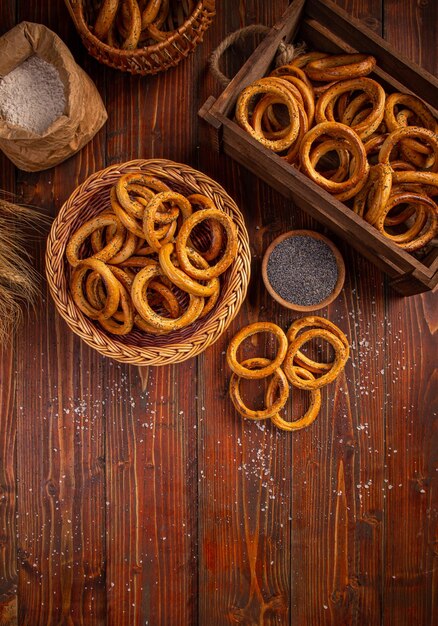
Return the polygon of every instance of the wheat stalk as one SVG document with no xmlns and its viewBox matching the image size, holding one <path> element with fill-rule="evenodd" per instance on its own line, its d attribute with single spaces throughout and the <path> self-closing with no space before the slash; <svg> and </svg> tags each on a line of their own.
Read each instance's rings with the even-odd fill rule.
<svg viewBox="0 0 438 626">
<path fill-rule="evenodd" d="M 35 306 L 39 292 L 39 284 L 40 276 L 31 263 L 31 259 L 26 250 L 25 242 L 29 240 L 29 228 L 42 232 L 43 226 L 49 222 L 49 218 L 33 208 L 14 204 L 0 197 L 0 344 L 9 343 L 13 332 L 22 318 L 23 305 L 30 307 Z"/>
</svg>

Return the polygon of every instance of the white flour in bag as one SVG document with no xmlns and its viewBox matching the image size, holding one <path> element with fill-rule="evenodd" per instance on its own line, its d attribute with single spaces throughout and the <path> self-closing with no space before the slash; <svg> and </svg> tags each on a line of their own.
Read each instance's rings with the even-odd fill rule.
<svg viewBox="0 0 438 626">
<path fill-rule="evenodd" d="M 10 124 L 24 128 L 38 134 L 44 133 L 47 129 L 58 117 L 64 113 L 66 102 L 63 84 L 56 68 L 52 65 L 36 55 L 33 55 L 0 80 L 0 116 Z"/>
</svg>

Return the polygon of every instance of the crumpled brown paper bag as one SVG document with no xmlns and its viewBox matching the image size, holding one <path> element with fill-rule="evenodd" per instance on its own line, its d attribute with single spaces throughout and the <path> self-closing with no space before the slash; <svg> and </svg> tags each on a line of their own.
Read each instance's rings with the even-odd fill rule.
<svg viewBox="0 0 438 626">
<path fill-rule="evenodd" d="M 51 167 L 63 161 L 81 149 L 94 136 L 107 120 L 107 115 L 104 105 L 95 85 L 88 76 L 76 63 L 68 48 L 55 33 L 43 25 L 23 21 L 0 38 L 0 79 L 34 54 L 55 66 L 65 87 L 66 108 L 63 115 L 54 121 L 42 135 L 38 135 L 26 129 L 11 125 L 0 117 L 0 148 L 17 167 L 26 171 L 40 171 Z"/>
</svg>

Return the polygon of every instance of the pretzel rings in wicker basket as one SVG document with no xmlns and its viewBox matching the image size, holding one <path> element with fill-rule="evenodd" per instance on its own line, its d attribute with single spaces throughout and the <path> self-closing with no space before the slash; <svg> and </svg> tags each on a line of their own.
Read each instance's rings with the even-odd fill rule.
<svg viewBox="0 0 438 626">
<path fill-rule="evenodd" d="M 147 161 L 138 160 L 110 167 L 93 175 L 76 190 L 62 208 L 52 227 L 46 251 L 46 271 L 50 289 L 58 311 L 73 331 L 98 351 L 117 360 L 142 365 L 159 365 L 179 362 L 198 354 L 219 337 L 236 315 L 245 296 L 250 273 L 250 256 L 248 238 L 242 215 L 232 200 L 218 184 L 203 174 L 185 165 L 159 159 Z"/>
<path fill-rule="evenodd" d="M 90 54 L 100 62 L 131 74 L 155 74 L 175 66 L 190 54 L 202 40 L 215 15 L 216 0 L 107 0 L 97 3 L 92 0 L 64 0 L 83 43 Z"/>
<path fill-rule="evenodd" d="M 410 252 L 421 251 L 426 254 L 428 244 L 438 236 L 438 207 L 435 199 L 438 194 L 438 122 L 423 101 L 411 94 L 395 93 L 387 95 L 376 79 L 369 76 L 376 66 L 376 58 L 358 53 L 334 55 L 313 51 L 298 56 L 286 65 L 275 69 L 269 76 L 259 79 L 244 89 L 237 100 L 235 114 L 237 122 L 257 141 L 300 170 L 336 199 L 347 204 L 359 215 L 395 245 Z M 398 175 L 406 172 L 418 174 L 415 185 L 401 183 Z M 430 184 L 425 182 L 421 174 L 427 174 Z"/>
<path fill-rule="evenodd" d="M 227 362 L 232 372 L 229 387 L 230 397 L 237 411 L 245 418 L 255 420 L 270 419 L 280 429 L 290 431 L 299 430 L 308 426 L 317 418 L 321 404 L 321 388 L 336 379 L 344 368 L 349 356 L 349 346 L 345 334 L 334 324 L 327 319 L 316 316 L 309 316 L 294 321 L 286 334 L 276 324 L 268 322 L 253 323 L 241 329 L 230 341 L 226 354 Z M 244 339 L 259 333 L 269 333 L 275 336 L 278 344 L 277 353 L 272 360 L 260 356 L 238 361 L 237 354 L 239 348 Z M 280 416 L 280 412 L 286 405 L 289 395 L 289 383 L 298 388 L 310 391 L 310 405 L 304 416 L 297 420 L 289 421 Z M 264 399 L 265 407 L 260 410 L 254 410 L 248 407 L 242 398 L 240 387 L 242 379 L 257 380 L 270 378 Z M 313 339 L 323 339 L 331 344 L 335 352 L 335 361 L 327 363 L 314 361 L 301 352 L 302 345 Z"/>
</svg>

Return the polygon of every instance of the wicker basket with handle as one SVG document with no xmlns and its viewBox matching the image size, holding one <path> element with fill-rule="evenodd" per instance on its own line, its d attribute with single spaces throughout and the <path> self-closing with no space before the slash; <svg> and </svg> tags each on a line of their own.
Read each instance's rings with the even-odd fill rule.
<svg viewBox="0 0 438 626">
<path fill-rule="evenodd" d="M 53 224 L 48 239 L 46 251 L 46 273 L 51 294 L 60 315 L 64 318 L 71 329 L 89 345 L 101 353 L 118 361 L 141 365 L 162 365 L 184 361 L 198 354 L 219 338 L 237 314 L 245 297 L 250 275 L 250 253 L 248 236 L 242 214 L 234 202 L 220 185 L 204 174 L 188 166 L 163 159 L 137 160 L 109 167 L 92 175 L 76 189 L 61 209 Z M 138 171 L 161 179 L 176 191 L 187 194 L 200 193 L 210 197 L 219 209 L 232 216 L 238 231 L 238 254 L 236 260 L 221 278 L 221 295 L 214 309 L 205 317 L 185 328 L 163 336 L 155 336 L 136 330 L 125 336 L 115 336 L 108 333 L 82 313 L 74 302 L 69 289 L 70 268 L 65 256 L 67 243 L 72 233 L 83 223 L 109 206 L 109 191 L 121 174 Z"/>
<path fill-rule="evenodd" d="M 93 11 L 95 3 L 91 0 L 64 0 L 75 24 L 77 30 L 88 52 L 100 62 L 114 68 L 133 74 L 145 75 L 158 73 L 176 65 L 191 53 L 202 40 L 204 33 L 210 25 L 215 14 L 215 8 L 216 0 L 202 0 L 198 1 L 192 13 L 181 26 L 172 32 L 166 40 L 146 47 L 140 47 L 134 50 L 123 50 L 113 47 L 103 42 L 94 35 L 87 21 L 87 14 Z"/>
</svg>

